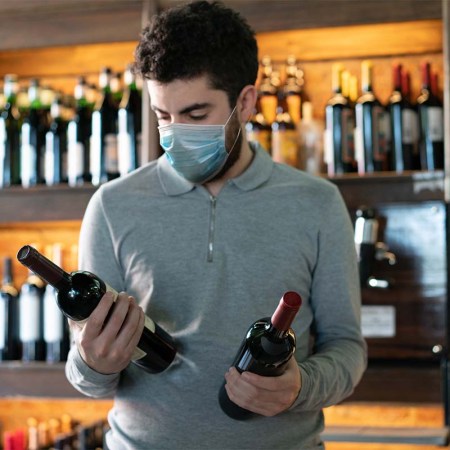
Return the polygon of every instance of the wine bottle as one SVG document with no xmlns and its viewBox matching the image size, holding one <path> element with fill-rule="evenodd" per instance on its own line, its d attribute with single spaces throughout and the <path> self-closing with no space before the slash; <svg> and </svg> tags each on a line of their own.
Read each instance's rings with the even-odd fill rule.
<svg viewBox="0 0 450 450">
<path fill-rule="evenodd" d="M 264 56 L 261 61 L 262 67 L 262 76 L 258 91 L 258 98 L 260 103 L 261 111 L 268 125 L 270 125 L 274 122 L 276 118 L 278 98 L 277 93 L 278 89 L 275 82 L 274 72 L 271 59 L 269 56 Z"/>
<path fill-rule="evenodd" d="M 68 182 L 70 186 L 81 185 L 92 180 L 89 167 L 90 157 L 90 144 L 92 113 L 92 109 L 87 99 L 87 85 L 84 77 L 79 77 L 75 89 L 74 93 L 76 104 L 74 117 L 69 121 L 67 134 L 68 142 Z"/>
<path fill-rule="evenodd" d="M 284 163 L 295 167 L 299 167 L 299 138 L 297 130 L 288 111 L 286 99 L 286 96 L 280 92 L 278 105 L 276 119 L 272 124 L 272 157 L 275 162 Z"/>
<path fill-rule="evenodd" d="M 300 122 L 302 107 L 302 94 L 303 72 L 302 70 L 298 68 L 295 56 L 289 55 L 286 61 L 286 79 L 283 88 L 286 99 L 287 108 L 293 122 L 297 127 Z"/>
<path fill-rule="evenodd" d="M 332 85 L 333 95 L 328 101 L 325 110 L 325 119 L 326 126 L 324 144 L 324 156 L 327 167 L 328 175 L 332 176 L 356 171 L 356 164 L 354 152 L 353 129 L 354 131 L 354 115 L 348 99 L 343 95 L 342 88 L 342 78 L 343 68 L 341 64 L 337 63 L 332 66 Z"/>
<path fill-rule="evenodd" d="M 372 89 L 372 71 L 373 67 L 371 61 L 363 61 L 361 66 L 362 70 L 361 84 L 362 92 L 355 107 L 356 122 L 355 137 L 355 153 L 358 165 L 358 172 L 361 174 L 389 170 L 388 159 L 389 124 L 387 112 L 375 95 Z"/>
<path fill-rule="evenodd" d="M 33 78 L 30 82 L 28 93 L 30 106 L 28 113 L 25 117 L 21 129 L 21 143 L 20 158 L 21 182 L 23 187 L 30 187 L 44 182 L 43 173 L 43 165 L 45 142 L 46 125 L 45 120 L 45 115 L 40 98 L 40 89 L 39 80 Z"/>
<path fill-rule="evenodd" d="M 104 294 L 109 290 L 117 297 L 117 293 L 97 276 L 87 271 L 78 271 L 67 273 L 32 247 L 27 245 L 20 249 L 17 256 L 19 261 L 41 277 L 55 288 L 57 292 L 56 300 L 61 311 L 69 318 L 75 321 L 82 322 L 87 319 L 97 306 Z M 132 360 L 138 366 L 151 373 L 157 373 L 166 369 L 174 359 L 176 350 L 172 337 L 146 315 L 144 329 Z"/>
<path fill-rule="evenodd" d="M 19 330 L 22 349 L 22 361 L 45 361 L 45 344 L 43 336 L 43 304 L 42 300 L 44 292 L 44 282 L 30 271 L 27 280 L 21 287 L 19 299 L 19 319 L 20 323 Z"/>
<path fill-rule="evenodd" d="M 6 257 L 4 260 L 2 285 L 0 287 L 0 361 L 9 360 L 16 360 L 20 359 L 20 350 L 18 330 L 18 306 L 17 304 L 18 292 L 13 284 L 12 273 L 12 265 L 11 258 Z"/>
<path fill-rule="evenodd" d="M 444 168 L 443 120 L 443 111 L 442 104 L 437 96 L 431 91 L 431 82 L 430 63 L 426 62 L 422 64 L 422 87 L 421 92 L 417 100 L 420 128 L 420 148 L 421 166 L 423 170 L 435 170 Z"/>
<path fill-rule="evenodd" d="M 55 289 L 52 285 L 48 284 L 45 289 L 43 300 L 44 313 L 43 317 L 44 323 L 44 339 L 46 346 L 46 360 L 51 363 L 63 361 L 67 361 L 67 356 L 70 349 L 70 340 L 67 320 L 59 308 L 56 302 L 56 293 Z M 61 265 L 62 255 L 62 249 L 60 244 L 54 244 L 52 249 L 53 253 L 52 259 L 57 265 Z"/>
<path fill-rule="evenodd" d="M 399 173 L 408 170 L 414 169 L 414 141 L 415 131 L 417 124 L 415 120 L 415 113 L 408 101 L 403 95 L 402 82 L 402 64 L 396 64 L 393 68 L 393 82 L 394 88 L 389 100 L 389 106 L 391 125 L 391 169 Z"/>
<path fill-rule="evenodd" d="M 108 67 L 101 71 L 99 79 L 99 84 L 102 91 L 102 95 L 98 102 L 92 115 L 92 133 L 90 143 L 90 167 L 92 178 L 92 184 L 97 185 L 119 176 L 118 165 L 117 132 L 118 108 L 112 94 L 110 86 L 111 71 Z"/>
<path fill-rule="evenodd" d="M 124 79 L 127 87 L 121 102 L 118 114 L 118 147 L 119 169 L 120 175 L 122 176 L 138 168 L 141 149 L 142 111 L 142 99 L 140 91 L 137 89 L 135 76 L 130 67 L 125 70 Z"/>
<path fill-rule="evenodd" d="M 290 291 L 283 295 L 273 315 L 256 321 L 249 328 L 232 364 L 240 373 L 247 371 L 264 376 L 278 376 L 283 373 L 288 362 L 295 352 L 296 339 L 295 334 L 291 327 L 293 321 L 301 305 L 301 297 L 296 292 Z M 238 420 L 244 420 L 250 418 L 253 413 L 240 407 L 230 400 L 226 391 L 224 382 L 219 392 L 219 403 L 223 411 L 232 418 Z"/>
<path fill-rule="evenodd" d="M 62 115 L 63 104 L 61 99 L 56 97 L 52 103 L 50 114 L 52 118 L 49 131 L 46 133 L 45 148 L 45 165 L 44 167 L 45 181 L 48 186 L 54 185 L 67 182 L 67 124 Z"/>
<path fill-rule="evenodd" d="M 20 117 L 16 102 L 16 98 L 18 87 L 16 75 L 5 75 L 4 82 L 4 92 L 6 102 L 3 109 L 0 114 L 0 188 L 20 184 Z"/>
<path fill-rule="evenodd" d="M 271 144 L 272 134 L 271 126 L 267 124 L 267 123 L 260 109 L 259 99 L 250 119 L 246 124 L 246 136 L 249 141 L 253 141 L 257 142 L 271 155 Z"/>
</svg>

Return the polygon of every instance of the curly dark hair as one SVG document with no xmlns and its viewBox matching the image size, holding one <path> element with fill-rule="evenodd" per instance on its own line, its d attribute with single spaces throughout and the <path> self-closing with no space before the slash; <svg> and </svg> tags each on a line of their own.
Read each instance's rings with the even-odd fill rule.
<svg viewBox="0 0 450 450">
<path fill-rule="evenodd" d="M 168 83 L 177 79 L 191 79 L 198 76 L 208 75 L 212 88 L 225 91 L 231 107 L 235 104 L 238 96 L 244 86 L 255 83 L 258 70 L 258 50 L 254 32 L 245 20 L 236 12 L 224 6 L 221 2 L 196 1 L 191 3 L 171 8 L 153 17 L 149 24 L 142 32 L 140 41 L 135 52 L 135 71 L 145 78 L 164 83 Z"/>
</svg>

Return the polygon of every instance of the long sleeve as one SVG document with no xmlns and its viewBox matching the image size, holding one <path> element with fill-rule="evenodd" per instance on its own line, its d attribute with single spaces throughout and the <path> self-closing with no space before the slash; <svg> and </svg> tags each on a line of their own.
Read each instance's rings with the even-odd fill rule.
<svg viewBox="0 0 450 450">
<path fill-rule="evenodd" d="M 102 204 L 102 189 L 100 188 L 93 196 L 88 206 L 82 224 L 79 242 L 79 269 L 93 272 L 118 291 L 123 290 L 122 278 L 114 254 L 110 231 Z M 120 373 L 109 375 L 101 374 L 92 369 L 83 361 L 75 344 L 73 344 L 66 364 L 66 376 L 70 383 L 80 392 L 91 397 L 107 397 L 114 395 L 120 377 Z"/>
<path fill-rule="evenodd" d="M 311 304 L 314 315 L 314 326 L 315 342 L 312 355 L 299 364 L 302 378 L 302 389 L 293 407 L 302 410 L 317 410 L 338 403 L 351 394 L 362 376 L 367 364 L 367 347 L 361 333 L 360 324 L 360 292 L 357 263 L 353 238 L 353 228 L 341 196 L 336 189 L 328 204 L 324 205 L 318 240 L 318 259 L 314 270 L 311 292 Z"/>
</svg>

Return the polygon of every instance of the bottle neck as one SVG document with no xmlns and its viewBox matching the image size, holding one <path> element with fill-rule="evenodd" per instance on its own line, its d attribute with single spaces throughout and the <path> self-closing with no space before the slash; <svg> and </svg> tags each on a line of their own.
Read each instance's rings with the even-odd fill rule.
<svg viewBox="0 0 450 450">
<path fill-rule="evenodd" d="M 269 332 L 275 337 L 281 338 L 287 335 L 294 319 L 301 305 L 301 297 L 295 292 L 289 291 L 284 294 L 271 318 Z"/>
<path fill-rule="evenodd" d="M 55 264 L 31 246 L 25 246 L 20 249 L 17 257 L 19 261 L 33 272 L 38 275 L 57 290 L 66 290 L 70 289 L 71 281 L 71 276 L 61 268 Z"/>
</svg>

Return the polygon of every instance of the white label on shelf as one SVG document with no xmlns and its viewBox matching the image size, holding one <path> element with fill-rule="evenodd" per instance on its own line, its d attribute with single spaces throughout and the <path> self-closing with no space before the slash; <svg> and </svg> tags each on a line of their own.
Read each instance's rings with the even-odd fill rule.
<svg viewBox="0 0 450 450">
<path fill-rule="evenodd" d="M 45 156 L 45 163 L 44 167 L 45 181 L 47 185 L 51 185 L 55 184 L 55 170 L 54 149 L 54 136 L 52 132 L 46 132 Z"/>
<path fill-rule="evenodd" d="M 402 111 L 402 142 L 405 144 L 413 144 L 417 142 L 418 136 L 418 120 L 416 112 L 413 110 L 405 107 Z"/>
<path fill-rule="evenodd" d="M 39 306 L 41 299 L 38 293 L 30 292 L 22 294 L 19 301 L 20 309 L 19 315 L 20 319 L 20 340 L 24 342 L 29 342 L 37 340 L 39 337 L 39 329 L 40 321 Z"/>
<path fill-rule="evenodd" d="M 4 166 L 6 150 L 6 127 L 4 118 L 0 117 L 0 186 L 3 186 L 4 182 Z"/>
<path fill-rule="evenodd" d="M 8 327 L 7 318 L 7 313 L 6 302 L 4 298 L 0 303 L 0 349 L 6 348 L 5 347 L 5 335 L 7 331 L 7 325 Z"/>
<path fill-rule="evenodd" d="M 105 163 L 107 173 L 117 173 L 119 169 L 118 166 L 118 151 L 117 134 L 108 134 L 104 136 L 105 152 L 105 156 L 106 160 Z"/>
<path fill-rule="evenodd" d="M 443 141 L 443 108 L 439 107 L 429 107 L 428 110 L 429 137 L 432 142 L 439 142 Z"/>
<path fill-rule="evenodd" d="M 126 133 L 118 133 L 118 154 L 119 172 L 121 176 L 125 175 L 130 172 L 131 166 L 131 154 L 130 154 L 132 146 L 131 139 L 131 134 L 124 132 Z"/>
<path fill-rule="evenodd" d="M 395 307 L 390 305 L 388 306 L 381 306 L 363 305 L 361 309 L 361 323 L 362 333 L 364 337 L 372 337 L 370 338 L 380 337 L 387 338 L 396 336 L 396 314 Z"/>
<path fill-rule="evenodd" d="M 43 303 L 44 309 L 44 338 L 45 342 L 58 342 L 62 340 L 64 332 L 63 325 L 64 317 L 56 302 L 56 291 L 51 285 L 47 285 L 45 292 Z"/>
<path fill-rule="evenodd" d="M 94 111 L 92 115 L 92 130 L 90 140 L 90 171 L 92 175 L 94 185 L 95 184 L 99 184 L 100 179 L 101 165 L 101 115 L 99 111 Z"/>
</svg>

